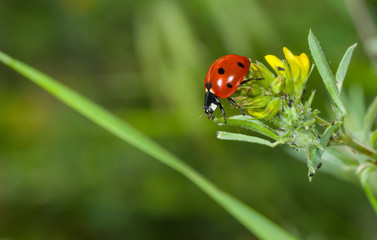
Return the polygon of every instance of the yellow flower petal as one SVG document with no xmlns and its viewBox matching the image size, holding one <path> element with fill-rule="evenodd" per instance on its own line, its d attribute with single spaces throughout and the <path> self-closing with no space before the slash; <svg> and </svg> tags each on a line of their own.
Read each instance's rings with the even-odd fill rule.
<svg viewBox="0 0 377 240">
<path fill-rule="evenodd" d="M 291 69 L 292 76 L 295 82 L 300 76 L 301 70 L 301 63 L 298 58 L 298 57 L 293 54 L 288 48 L 284 47 L 283 50 L 285 57 L 289 64 Z"/>
<path fill-rule="evenodd" d="M 305 81 L 308 75 L 309 70 L 310 66 L 309 58 L 308 57 L 305 53 L 301 53 L 301 54 L 298 58 L 301 64 L 301 77 L 303 81 Z"/>
<path fill-rule="evenodd" d="M 265 56 L 265 58 L 277 74 L 285 78 L 285 85 L 284 90 L 286 94 L 290 95 L 301 96 L 303 88 L 307 80 L 310 66 L 309 57 L 304 53 L 302 53 L 298 56 L 293 54 L 288 48 L 284 47 L 283 50 L 285 56 L 285 60 L 279 60 L 276 56 L 270 55 Z M 277 92 L 279 89 L 273 89 Z M 272 80 L 270 84 L 272 84 Z"/>
<path fill-rule="evenodd" d="M 273 55 L 266 55 L 265 58 L 266 60 L 269 64 L 274 70 L 278 75 L 282 72 L 278 68 L 283 69 L 283 64 L 281 60 L 275 56 Z"/>
<path fill-rule="evenodd" d="M 284 47 L 283 46 L 283 51 L 286 58 L 286 59 L 291 58 L 295 57 L 294 56 L 294 55 L 288 48 Z"/>
</svg>

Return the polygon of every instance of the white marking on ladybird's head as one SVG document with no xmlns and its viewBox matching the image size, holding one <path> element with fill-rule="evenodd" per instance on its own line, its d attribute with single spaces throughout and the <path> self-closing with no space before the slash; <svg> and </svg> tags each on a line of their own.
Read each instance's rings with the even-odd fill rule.
<svg viewBox="0 0 377 240">
<path fill-rule="evenodd" d="M 213 89 L 211 87 L 210 92 L 214 94 Z"/>
<path fill-rule="evenodd" d="M 213 103 L 211 103 L 210 108 L 213 110 L 211 111 L 215 111 L 217 107 L 217 105 Z"/>
<path fill-rule="evenodd" d="M 208 89 L 206 87 L 205 90 L 206 94 L 208 91 Z"/>
</svg>

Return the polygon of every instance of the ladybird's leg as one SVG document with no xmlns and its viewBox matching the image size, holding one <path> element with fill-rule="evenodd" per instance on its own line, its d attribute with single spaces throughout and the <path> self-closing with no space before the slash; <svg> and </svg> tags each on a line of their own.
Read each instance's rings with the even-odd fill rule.
<svg viewBox="0 0 377 240">
<path fill-rule="evenodd" d="M 224 120 L 225 125 L 226 123 L 225 112 L 223 107 L 220 101 L 218 101 L 217 104 L 219 107 L 222 113 Z"/>
<path fill-rule="evenodd" d="M 235 101 L 229 97 L 228 98 L 228 99 L 232 105 L 239 108 L 243 116 L 244 115 L 245 115 L 242 109 L 239 105 L 237 105 Z"/>
<path fill-rule="evenodd" d="M 250 79 L 246 79 L 241 82 L 241 84 L 244 84 L 250 82 L 252 80 L 262 80 L 265 78 L 248 78 Z"/>
</svg>

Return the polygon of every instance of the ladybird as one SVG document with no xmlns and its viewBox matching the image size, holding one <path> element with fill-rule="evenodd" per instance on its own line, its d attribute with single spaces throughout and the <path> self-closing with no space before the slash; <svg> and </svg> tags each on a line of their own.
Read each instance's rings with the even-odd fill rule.
<svg viewBox="0 0 377 240">
<path fill-rule="evenodd" d="M 221 103 L 218 98 L 227 98 L 231 104 L 239 108 L 242 114 L 244 115 L 241 107 L 236 104 L 234 100 L 229 97 L 237 90 L 237 88 L 242 84 L 248 82 L 252 79 L 245 78 L 249 70 L 250 64 L 251 62 L 249 58 L 243 56 L 235 55 L 225 55 L 214 62 L 209 69 L 206 76 L 204 85 L 205 89 L 204 111 L 208 118 L 209 119 L 214 119 L 213 113 L 216 109 L 218 105 L 223 115 L 223 117 L 226 124 L 225 112 Z"/>
</svg>

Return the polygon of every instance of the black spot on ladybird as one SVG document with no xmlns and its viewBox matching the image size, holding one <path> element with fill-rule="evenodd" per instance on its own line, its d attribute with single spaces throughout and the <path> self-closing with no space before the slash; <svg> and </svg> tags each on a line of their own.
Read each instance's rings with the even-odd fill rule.
<svg viewBox="0 0 377 240">
<path fill-rule="evenodd" d="M 218 71 L 219 74 L 224 74 L 225 72 L 225 70 L 223 68 L 219 68 Z"/>
<path fill-rule="evenodd" d="M 229 88 L 230 88 L 234 87 L 229 83 L 228 83 L 225 85 Z"/>
<path fill-rule="evenodd" d="M 245 67 L 241 62 L 238 62 L 238 66 L 242 68 L 246 68 Z"/>
<path fill-rule="evenodd" d="M 212 88 L 212 84 L 209 82 L 207 82 L 206 85 L 206 87 L 208 90 Z"/>
</svg>

